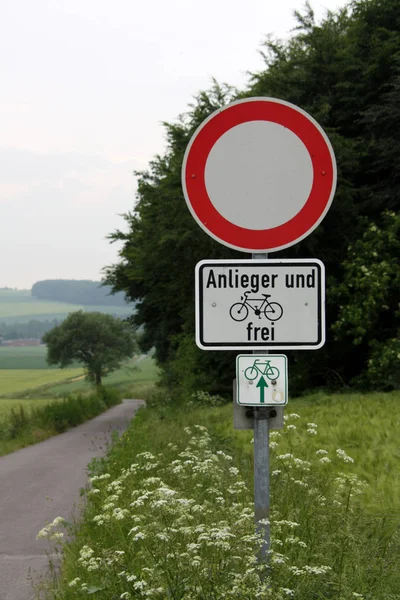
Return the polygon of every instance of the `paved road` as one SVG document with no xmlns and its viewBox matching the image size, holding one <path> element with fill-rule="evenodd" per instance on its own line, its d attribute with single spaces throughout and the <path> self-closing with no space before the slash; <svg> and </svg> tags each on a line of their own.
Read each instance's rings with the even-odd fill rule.
<svg viewBox="0 0 400 600">
<path fill-rule="evenodd" d="M 93 457 L 103 455 L 113 429 L 123 430 L 143 402 L 139 400 L 124 400 L 123 404 L 114 407 L 91 421 L 45 441 L 0 458 L 0 600 L 30 600 L 34 598 L 30 570 L 34 571 L 32 579 L 37 580 L 39 573 L 46 574 L 48 562 L 46 553 L 49 549 L 49 542 L 44 539 L 36 540 L 37 532 L 59 515 L 69 520 L 77 512 L 80 499 L 80 489 L 87 484 L 86 466 Z"/>
</svg>

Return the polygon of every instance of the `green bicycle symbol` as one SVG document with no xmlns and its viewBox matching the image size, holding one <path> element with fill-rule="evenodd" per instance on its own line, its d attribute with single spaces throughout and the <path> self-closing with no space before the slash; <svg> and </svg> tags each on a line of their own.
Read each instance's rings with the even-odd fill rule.
<svg viewBox="0 0 400 600">
<path fill-rule="evenodd" d="M 278 368 L 274 366 L 271 366 L 271 361 L 267 360 L 255 359 L 253 365 L 245 369 L 244 374 L 246 378 L 251 381 L 257 378 L 258 374 L 265 376 L 271 381 L 277 380 L 279 378 L 280 372 Z"/>
</svg>

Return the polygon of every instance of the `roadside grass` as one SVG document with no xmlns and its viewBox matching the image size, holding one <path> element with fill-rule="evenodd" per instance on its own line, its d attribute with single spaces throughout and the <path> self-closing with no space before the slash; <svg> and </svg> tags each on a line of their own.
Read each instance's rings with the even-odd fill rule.
<svg viewBox="0 0 400 600">
<path fill-rule="evenodd" d="M 65 431 L 95 417 L 109 408 L 121 402 L 121 395 L 117 390 L 104 388 L 93 389 L 91 393 L 69 395 L 61 400 L 26 402 L 26 404 L 15 400 L 15 407 L 11 407 L 7 415 L 0 417 L 0 456 L 44 440 L 54 435 Z"/>
<path fill-rule="evenodd" d="M 47 404 L 53 401 L 53 398 L 18 399 L 6 399 L 0 398 L 0 420 L 8 416 L 12 409 L 18 410 L 21 405 L 25 410 L 29 412 L 32 408 L 36 408 Z"/>
<path fill-rule="evenodd" d="M 313 395 L 293 401 L 286 409 L 285 430 L 271 432 L 271 524 L 272 548 L 268 567 L 257 566 L 254 558 L 258 541 L 254 537 L 252 496 L 253 478 L 251 432 L 232 430 L 232 406 L 200 407 L 192 402 L 176 407 L 165 392 L 159 390 L 148 397 L 148 408 L 140 410 L 128 429 L 110 450 L 107 458 L 93 461 L 90 468 L 93 479 L 82 521 L 67 530 L 75 535 L 73 541 L 63 547 L 64 559 L 61 576 L 49 583 L 44 597 L 72 600 L 91 594 L 98 600 L 142 598 L 200 600 L 227 598 L 242 600 L 295 598 L 301 600 L 341 599 L 394 600 L 400 588 L 400 545 L 399 534 L 400 512 L 398 466 L 398 421 L 400 413 L 400 394 Z M 58 521 L 40 534 L 60 542 Z"/>
<path fill-rule="evenodd" d="M 56 383 L 63 382 L 69 379 L 77 377 L 83 374 L 83 368 L 73 368 L 69 369 L 0 369 L 0 397 L 8 398 L 13 396 L 17 396 L 21 397 L 35 393 L 40 396 L 40 390 Z"/>
</svg>

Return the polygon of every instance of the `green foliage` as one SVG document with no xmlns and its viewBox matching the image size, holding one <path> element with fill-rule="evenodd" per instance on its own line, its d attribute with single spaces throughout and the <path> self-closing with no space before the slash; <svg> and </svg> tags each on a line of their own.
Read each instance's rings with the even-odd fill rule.
<svg viewBox="0 0 400 600">
<path fill-rule="evenodd" d="M 361 237 L 349 246 L 347 259 L 344 263 L 344 277 L 337 289 L 337 299 L 340 309 L 338 319 L 333 328 L 337 338 L 346 340 L 348 344 L 364 347 L 364 354 L 366 362 L 364 373 L 358 381 L 376 389 L 392 389 L 400 386 L 399 366 L 400 362 L 400 273 L 398 265 L 392 258 L 400 256 L 400 216 L 392 212 L 384 211 L 380 226 L 365 221 L 365 231 Z"/>
<path fill-rule="evenodd" d="M 181 166 L 186 146 L 194 130 L 209 113 L 232 100 L 232 90 L 215 85 L 209 94 L 200 94 L 190 113 L 177 124 L 166 126 L 168 148 L 165 157 L 155 157 L 148 171 L 138 174 L 138 201 L 133 212 L 124 216 L 129 232 L 116 231 L 110 238 L 114 241 L 122 241 L 124 245 L 120 252 L 121 262 L 106 269 L 106 282 L 116 289 L 124 290 L 130 300 L 137 301 L 134 323 L 146 326 L 141 339 L 141 346 L 146 352 L 155 346 L 156 358 L 163 365 L 173 357 L 175 344 L 173 336 L 181 333 L 185 323 L 193 323 L 194 309 L 194 293 L 193 276 L 195 264 L 204 257 L 227 258 L 239 255 L 216 243 L 195 224 L 183 200 L 181 185 Z"/>
<path fill-rule="evenodd" d="M 203 407 L 214 407 L 222 405 L 226 403 L 226 399 L 220 396 L 216 395 L 212 395 L 207 392 L 203 391 L 197 391 L 192 394 L 188 403 L 190 405 L 195 405 Z"/>
<path fill-rule="evenodd" d="M 86 305 L 125 306 L 126 304 L 124 294 L 121 293 L 113 295 L 110 286 L 103 286 L 101 282 L 86 280 L 44 280 L 35 283 L 32 287 L 31 293 L 33 297 L 44 300 Z"/>
<path fill-rule="evenodd" d="M 292 390 L 298 393 L 317 386 L 342 387 L 375 377 L 370 360 L 376 361 L 378 342 L 384 364 L 395 365 L 398 301 L 397 284 L 391 280 L 399 254 L 395 241 L 389 240 L 390 220 L 385 211 L 398 212 L 400 204 L 400 4 L 397 0 L 355 0 L 348 7 L 329 13 L 320 24 L 316 24 L 311 6 L 297 14 L 298 26 L 291 38 L 284 42 L 267 37 L 263 49 L 265 69 L 252 75 L 249 87 L 241 92 L 214 83 L 210 91 L 200 93 L 188 112 L 176 124 L 166 124 L 167 146 L 165 154 L 154 159 L 146 172 L 139 173 L 138 200 L 134 211 L 125 216 L 126 232 L 116 231 L 110 238 L 123 243 L 119 263 L 106 269 L 106 282 L 116 290 L 124 291 L 129 299 L 138 302 L 134 322 L 146 328 L 141 343 L 144 349 L 155 347 L 157 360 L 163 369 L 165 381 L 172 385 L 182 384 L 188 396 L 197 389 L 207 389 L 212 394 L 230 394 L 235 357 L 231 353 L 198 351 L 194 343 L 194 266 L 200 259 L 238 258 L 239 254 L 215 242 L 200 229 L 188 211 L 182 195 L 180 175 L 184 150 L 194 130 L 210 113 L 234 99 L 249 96 L 274 96 L 298 104 L 320 122 L 331 139 L 338 162 L 338 189 L 333 204 L 324 220 L 310 236 L 276 256 L 322 259 L 326 265 L 328 342 L 323 349 L 313 353 L 290 352 Z M 367 241 L 364 237 L 366 218 L 371 228 L 370 235 L 379 230 L 387 264 L 382 272 L 383 282 L 372 290 L 372 280 L 362 287 L 357 274 L 357 295 L 372 294 L 356 304 L 351 286 L 351 263 L 357 268 L 364 264 Z M 366 269 L 375 268 L 370 255 Z M 391 379 L 390 386 L 398 386 L 398 379 Z"/>
<path fill-rule="evenodd" d="M 76 360 L 85 366 L 89 379 L 99 385 L 106 374 L 118 369 L 125 360 L 133 355 L 135 348 L 134 334 L 132 328 L 126 323 L 111 316 L 100 313 L 85 313 L 80 311 L 70 314 L 63 323 L 45 334 L 43 340 L 47 345 L 47 360 L 49 364 L 59 364 L 62 369 Z"/>
</svg>

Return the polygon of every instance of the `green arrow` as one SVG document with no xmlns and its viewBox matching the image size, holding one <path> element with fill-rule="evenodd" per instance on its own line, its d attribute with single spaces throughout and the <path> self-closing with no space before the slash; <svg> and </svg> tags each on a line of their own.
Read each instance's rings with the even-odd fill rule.
<svg viewBox="0 0 400 600">
<path fill-rule="evenodd" d="M 263 376 L 261 376 L 256 386 L 258 388 L 260 388 L 260 403 L 264 403 L 265 401 L 264 395 L 265 391 L 265 387 L 266 389 L 268 386 Z"/>
</svg>

